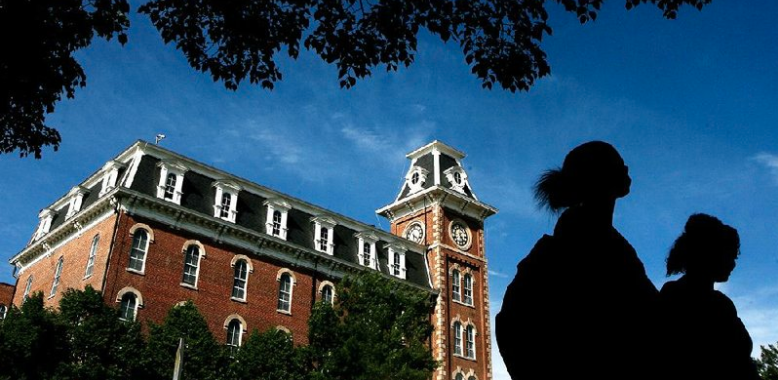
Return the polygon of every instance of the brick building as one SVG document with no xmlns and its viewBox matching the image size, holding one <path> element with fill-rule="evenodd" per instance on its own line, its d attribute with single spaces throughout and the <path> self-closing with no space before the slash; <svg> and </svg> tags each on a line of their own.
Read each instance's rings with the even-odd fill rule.
<svg viewBox="0 0 778 380">
<path fill-rule="evenodd" d="M 434 325 L 433 354 L 441 364 L 433 377 L 438 380 L 490 380 L 491 358 L 487 264 L 484 249 L 484 220 L 497 210 L 477 200 L 461 162 L 465 155 L 437 140 L 406 155 L 411 161 L 402 190 L 394 202 L 376 211 L 392 223 L 389 233 L 230 174 L 146 142 L 139 140 L 39 214 L 40 222 L 28 245 L 9 261 L 16 267 L 16 287 L 8 287 L 17 306 L 32 292 L 43 291 L 48 306 L 56 306 L 64 289 L 91 286 L 103 293 L 106 303 L 118 305 L 121 318 L 160 321 L 173 305 L 191 299 L 206 318 L 214 335 L 225 337 L 225 344 L 239 346 L 250 330 L 276 328 L 290 332 L 296 344 L 307 342 L 307 322 L 313 302 L 336 298 L 334 284 L 346 274 L 368 270 L 381 271 L 389 281 L 402 281 L 433 294 L 437 300 L 431 319 Z M 6 302 L 0 285 L 0 303 Z"/>
</svg>

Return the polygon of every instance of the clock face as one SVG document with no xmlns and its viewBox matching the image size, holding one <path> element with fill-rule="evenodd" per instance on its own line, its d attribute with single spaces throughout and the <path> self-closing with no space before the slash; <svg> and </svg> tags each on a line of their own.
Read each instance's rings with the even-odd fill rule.
<svg viewBox="0 0 778 380">
<path fill-rule="evenodd" d="M 421 244 L 423 240 L 424 236 L 424 229 L 420 223 L 412 223 L 405 231 L 405 237 L 413 242 Z"/>
<path fill-rule="evenodd" d="M 468 248 L 470 240 L 469 232 L 467 226 L 463 223 L 458 221 L 454 221 L 451 225 L 450 231 L 451 237 L 455 244 L 460 248 L 464 249 Z"/>
</svg>

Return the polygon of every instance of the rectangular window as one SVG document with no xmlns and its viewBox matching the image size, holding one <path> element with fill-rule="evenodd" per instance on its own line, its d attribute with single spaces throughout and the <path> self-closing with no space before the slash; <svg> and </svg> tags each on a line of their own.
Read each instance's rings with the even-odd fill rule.
<svg viewBox="0 0 778 380">
<path fill-rule="evenodd" d="M 166 179 L 164 191 L 164 199 L 172 200 L 175 199 L 176 184 L 177 180 L 177 175 L 173 173 L 169 173 Z"/>
<path fill-rule="evenodd" d="M 86 278 L 91 276 L 93 274 L 94 264 L 97 248 L 99 241 L 99 235 L 96 235 L 93 239 L 89 255 L 84 277 Z"/>
<path fill-rule="evenodd" d="M 225 192 L 222 194 L 221 205 L 220 216 L 221 218 L 230 219 L 230 213 L 231 209 L 230 207 L 232 199 L 232 195 L 229 193 Z"/>
<path fill-rule="evenodd" d="M 57 265 L 52 286 L 50 293 L 50 297 L 55 295 L 57 290 L 60 279 L 62 269 L 63 265 L 64 259 L 63 257 L 60 257 L 57 263 Z"/>
<path fill-rule="evenodd" d="M 401 270 L 401 265 L 400 256 L 399 254 L 395 252 L 393 256 L 392 270 L 393 272 L 392 274 L 396 276 L 400 276 Z"/>
<path fill-rule="evenodd" d="M 464 297 L 463 302 L 468 305 L 472 305 L 473 303 L 473 289 L 472 278 L 470 274 L 465 274 L 464 277 Z"/>
<path fill-rule="evenodd" d="M 245 300 L 246 293 L 247 271 L 247 266 L 246 261 L 240 260 L 235 263 L 234 277 L 234 281 L 232 293 L 233 298 L 241 300 Z"/>
<path fill-rule="evenodd" d="M 279 285 L 279 290 L 277 308 L 279 311 L 290 312 L 291 310 L 291 278 L 288 274 L 284 274 L 280 276 Z"/>
<path fill-rule="evenodd" d="M 462 355 L 462 331 L 461 324 L 457 321 L 454 325 L 454 354 L 457 355 Z"/>
<path fill-rule="evenodd" d="M 183 276 L 182 282 L 189 285 L 196 286 L 197 280 L 197 276 L 199 261 L 199 247 L 192 245 L 187 248 L 185 255 L 185 258 Z"/>
<path fill-rule="evenodd" d="M 321 227 L 321 230 L 320 235 L 321 235 L 319 243 L 319 250 L 326 252 L 328 252 L 328 237 L 329 231 L 327 228 Z"/>
<path fill-rule="evenodd" d="M 456 301 L 461 301 L 460 282 L 460 274 L 458 270 L 454 270 L 452 274 L 452 299 Z"/>
<path fill-rule="evenodd" d="M 275 211 L 273 212 L 272 221 L 272 235 L 275 236 L 280 236 L 281 230 L 282 220 L 282 216 L 280 212 L 279 211 Z"/>
<path fill-rule="evenodd" d="M 468 358 L 475 359 L 474 333 L 475 334 L 474 328 L 470 324 L 466 330 L 466 349 L 465 356 Z"/>
<path fill-rule="evenodd" d="M 372 251 L 371 246 L 373 246 L 369 243 L 365 242 L 363 245 L 363 265 L 367 266 L 368 267 L 372 267 Z"/>
</svg>

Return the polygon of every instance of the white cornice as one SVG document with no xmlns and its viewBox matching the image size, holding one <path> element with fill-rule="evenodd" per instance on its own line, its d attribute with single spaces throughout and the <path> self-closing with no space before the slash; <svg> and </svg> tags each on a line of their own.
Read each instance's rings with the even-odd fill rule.
<svg viewBox="0 0 778 380">
<path fill-rule="evenodd" d="M 456 160 L 460 160 L 466 156 L 464 153 L 438 140 L 434 140 L 434 141 L 407 154 L 406 157 L 411 159 L 415 159 L 419 157 L 434 151 L 437 151 L 452 157 Z"/>
<path fill-rule="evenodd" d="M 392 220 L 417 212 L 425 207 L 439 202 L 442 206 L 478 220 L 483 220 L 492 215 L 496 214 L 498 210 L 491 206 L 471 198 L 465 196 L 452 190 L 444 188 L 440 186 L 435 186 L 409 196 L 376 210 L 376 213 Z"/>
</svg>

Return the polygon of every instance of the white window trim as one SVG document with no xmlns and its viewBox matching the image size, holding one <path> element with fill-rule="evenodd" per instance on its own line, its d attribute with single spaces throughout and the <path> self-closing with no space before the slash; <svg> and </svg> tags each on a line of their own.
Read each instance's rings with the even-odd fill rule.
<svg viewBox="0 0 778 380">
<path fill-rule="evenodd" d="M 451 278 L 452 286 L 451 284 L 452 294 L 452 301 L 457 302 L 461 302 L 462 298 L 462 286 L 461 282 L 462 278 L 462 272 L 457 268 L 453 268 L 451 272 Z M 456 273 L 456 279 L 454 274 Z"/>
<path fill-rule="evenodd" d="M 100 235 L 96 234 L 92 240 L 92 244 L 90 245 L 90 249 L 87 263 L 84 274 L 84 279 L 89 278 L 93 275 L 94 271 L 94 266 L 98 247 L 100 239 Z"/>
<path fill-rule="evenodd" d="M 34 275 L 30 275 L 27 280 L 26 282 L 25 289 L 23 294 L 23 298 L 22 302 L 26 301 L 29 296 L 34 278 Z"/>
<path fill-rule="evenodd" d="M 183 196 L 182 190 L 184 179 L 184 174 L 189 170 L 184 166 L 177 163 L 165 161 L 161 161 L 158 165 L 160 168 L 160 180 L 157 187 L 157 197 L 171 202 L 180 205 L 182 194 Z M 165 191 L 168 174 L 172 174 L 176 175 L 176 182 L 172 200 L 165 198 Z"/>
<path fill-rule="evenodd" d="M 294 296 L 294 287 L 296 286 L 297 282 L 295 274 L 290 270 L 285 268 L 281 268 L 277 273 L 278 291 L 276 297 L 277 305 L 278 307 L 278 301 L 280 301 L 281 289 L 281 279 L 284 274 L 288 275 L 290 279 L 289 298 L 288 304 L 290 309 L 286 310 L 277 307 L 277 312 L 290 315 L 292 314 L 292 308 Z"/>
<path fill-rule="evenodd" d="M 198 258 L 196 266 L 195 277 L 194 284 L 189 284 L 184 282 L 183 278 L 184 272 L 182 272 L 182 279 L 180 284 L 181 286 L 193 289 L 198 289 L 199 275 L 201 268 L 202 263 L 202 259 L 206 257 L 206 252 L 204 246 L 197 240 L 190 240 L 184 243 L 182 251 L 183 256 L 184 270 L 186 269 L 186 257 L 188 249 L 192 246 L 196 246 L 198 249 Z"/>
<path fill-rule="evenodd" d="M 477 329 L 473 323 L 467 322 L 469 323 L 463 324 L 463 335 L 464 339 L 463 350 L 464 348 L 463 355 L 464 358 L 472 360 L 476 360 L 477 354 L 476 346 Z M 468 328 L 472 328 L 472 355 L 468 355 L 468 349 L 467 345 L 470 340 L 470 336 L 468 333 Z"/>
<path fill-rule="evenodd" d="M 407 249 L 403 246 L 394 244 L 390 244 L 388 248 L 388 265 L 390 274 L 394 276 L 402 279 L 406 279 L 406 253 Z M 395 256 L 399 254 L 399 268 L 395 268 Z"/>
<path fill-rule="evenodd" d="M 234 223 L 236 223 L 238 194 L 243 188 L 234 182 L 226 181 L 216 181 L 211 185 L 215 187 L 214 212 L 214 217 Z M 222 209 L 223 207 L 222 200 L 225 193 L 230 195 L 230 201 L 228 213 L 227 217 L 222 217 Z"/>
<path fill-rule="evenodd" d="M 134 313 L 132 321 L 137 321 L 138 311 L 144 307 L 144 303 L 143 298 L 140 292 L 136 289 L 132 287 L 125 287 L 120 290 L 117 295 L 115 302 L 121 304 L 121 301 L 125 294 L 130 293 L 134 294 L 136 298 L 136 304 L 133 313 Z"/>
<path fill-rule="evenodd" d="M 120 169 L 125 167 L 126 165 L 118 161 L 112 160 L 105 164 L 102 169 L 104 173 L 103 178 L 101 184 L 101 191 L 99 192 L 99 196 L 102 196 L 110 191 L 116 187 L 118 179 L 118 174 Z"/>
<path fill-rule="evenodd" d="M 286 201 L 279 199 L 271 199 L 273 200 L 268 200 L 263 203 L 267 208 L 266 227 L 266 234 L 277 237 L 283 240 L 287 240 L 288 224 L 288 212 L 291 208 L 291 205 Z M 281 224 L 278 235 L 273 233 L 273 215 L 275 211 L 279 211 L 281 215 Z"/>
<path fill-rule="evenodd" d="M 128 252 L 128 260 L 126 269 L 128 272 L 140 274 L 145 274 L 145 265 L 148 259 L 151 244 L 154 242 L 154 236 L 151 228 L 147 225 L 140 223 L 133 225 L 130 229 L 130 249 Z M 143 257 L 141 269 L 140 270 L 130 267 L 131 258 L 131 254 L 133 249 L 133 242 L 135 238 L 135 233 L 139 230 L 143 230 L 147 235 L 147 239 Z"/>
<path fill-rule="evenodd" d="M 464 357 L 464 335 L 463 324 L 457 317 L 452 323 L 452 330 L 454 334 L 452 345 L 453 348 L 452 355 L 459 357 Z M 459 345 L 457 345 L 457 335 L 459 338 Z M 459 348 L 459 352 L 457 352 L 457 348 Z"/>
<path fill-rule="evenodd" d="M 334 220 L 327 217 L 320 217 L 311 218 L 311 222 L 315 223 L 314 240 L 314 246 L 315 250 L 326 253 L 329 255 L 334 255 L 334 228 L 337 224 Z M 321 229 L 328 229 L 326 245 L 324 250 L 321 249 L 322 237 Z"/>
<path fill-rule="evenodd" d="M 326 286 L 327 286 L 331 287 L 332 291 L 332 300 L 331 304 L 334 304 L 334 302 L 337 296 L 336 295 L 335 285 L 331 282 L 326 280 L 321 282 L 318 288 L 318 293 L 320 297 L 320 300 L 323 300 L 323 291 Z"/>
<path fill-rule="evenodd" d="M 41 211 L 38 216 L 40 220 L 38 231 L 36 232 L 34 240 L 38 240 L 50 231 L 54 216 L 57 214 L 54 210 L 46 208 Z"/>
<path fill-rule="evenodd" d="M 247 303 L 248 285 L 249 278 L 253 270 L 253 265 L 251 260 L 248 256 L 242 255 L 235 255 L 232 259 L 230 265 L 233 270 L 233 283 L 230 289 L 230 295 L 232 300 L 243 303 Z M 245 262 L 247 267 L 247 271 L 245 281 L 244 292 L 243 298 L 235 297 L 231 295 L 234 289 L 235 271 L 235 267 L 238 261 L 242 260 Z"/>
<path fill-rule="evenodd" d="M 411 194 L 419 191 L 423 189 L 424 184 L 426 183 L 429 171 L 419 166 L 413 165 L 405 177 L 407 185 Z M 419 175 L 419 181 L 414 184 L 412 179 L 415 173 Z"/>
<path fill-rule="evenodd" d="M 354 235 L 358 241 L 357 253 L 359 264 L 374 270 L 378 268 L 377 261 L 377 251 L 376 244 L 378 240 L 377 236 L 369 232 L 361 232 Z M 370 251 L 368 255 L 365 255 L 364 250 L 364 244 L 370 244 Z"/>
<path fill-rule="evenodd" d="M 458 166 L 453 166 L 443 172 L 451 186 L 451 189 L 459 192 L 464 194 L 464 187 L 469 186 L 468 182 L 468 178 L 466 173 L 462 167 Z M 458 183 L 455 179 L 455 175 L 457 172 L 460 176 L 460 180 Z"/>
<path fill-rule="evenodd" d="M 89 190 L 81 186 L 75 186 L 69 193 L 70 199 L 68 209 L 65 218 L 68 219 L 70 218 L 81 210 L 84 196 L 88 194 Z"/>
<path fill-rule="evenodd" d="M 238 314 L 230 314 L 225 320 L 223 326 L 225 330 L 229 331 L 229 326 L 232 321 L 237 320 L 240 325 L 241 330 L 238 339 L 238 345 L 235 347 L 241 347 L 243 342 L 243 335 L 247 333 L 248 329 L 247 324 L 244 318 Z"/>
<path fill-rule="evenodd" d="M 56 295 L 59 285 L 64 264 L 64 257 L 60 256 L 57 261 L 54 276 L 50 293 L 48 298 L 52 298 Z"/>
<path fill-rule="evenodd" d="M 462 274 L 462 293 L 461 302 L 465 305 L 470 306 L 474 306 L 474 296 L 475 280 L 475 276 L 469 271 L 467 271 Z M 470 296 L 469 303 L 466 297 L 466 289 L 465 285 L 466 283 L 465 279 L 466 275 L 470 280 Z"/>
</svg>

